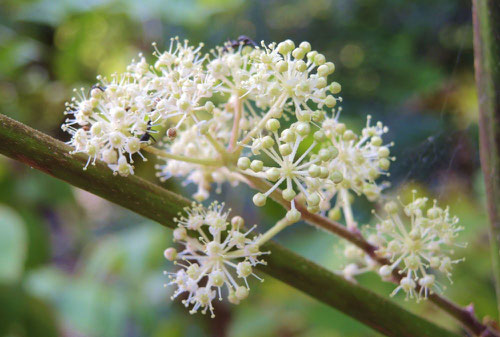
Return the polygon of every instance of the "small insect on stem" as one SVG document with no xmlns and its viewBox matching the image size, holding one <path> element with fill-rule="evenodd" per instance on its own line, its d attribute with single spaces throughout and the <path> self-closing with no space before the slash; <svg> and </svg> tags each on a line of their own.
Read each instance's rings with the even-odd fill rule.
<svg viewBox="0 0 500 337">
<path fill-rule="evenodd" d="M 147 124 L 147 129 L 145 133 L 141 136 L 140 141 L 143 142 L 149 142 L 151 138 L 152 139 L 156 142 L 156 140 L 150 133 L 152 127 L 151 125 L 151 121 L 148 121 Z"/>
<path fill-rule="evenodd" d="M 230 48 L 232 49 L 236 49 L 240 47 L 241 46 L 246 46 L 257 47 L 257 45 L 253 40 L 248 37 L 244 35 L 240 35 L 236 40 L 228 40 L 223 49 L 224 52 L 227 52 Z"/>
</svg>

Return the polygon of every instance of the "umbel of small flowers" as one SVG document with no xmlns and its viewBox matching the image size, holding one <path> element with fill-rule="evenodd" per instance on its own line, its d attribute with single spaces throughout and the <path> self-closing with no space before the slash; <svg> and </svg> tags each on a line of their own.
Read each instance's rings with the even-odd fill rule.
<svg viewBox="0 0 500 337">
<path fill-rule="evenodd" d="M 217 297 L 220 301 L 225 297 L 230 303 L 237 304 L 248 296 L 250 288 L 248 278 L 252 276 L 262 281 L 254 272 L 254 267 L 260 264 L 266 264 L 262 256 L 270 253 L 260 251 L 260 246 L 275 235 L 285 227 L 298 220 L 297 216 L 292 220 L 285 218 L 263 235 L 252 237 L 250 233 L 254 230 L 255 226 L 248 230 L 244 230 L 244 220 L 239 216 L 234 216 L 229 220 L 230 210 L 224 211 L 224 205 L 214 202 L 207 208 L 195 203 L 185 209 L 185 214 L 174 220 L 178 226 L 173 233 L 174 240 L 184 248 L 180 251 L 172 247 L 165 250 L 164 257 L 181 267 L 177 272 L 165 272 L 171 280 L 167 285 L 177 286 L 172 299 L 186 292 L 188 297 L 182 303 L 187 307 L 192 306 L 190 313 L 196 313 L 199 309 L 204 315 L 208 310 L 214 318 L 214 309 L 212 303 Z"/>
<path fill-rule="evenodd" d="M 444 209 L 439 207 L 435 199 L 431 207 L 427 206 L 427 198 L 416 198 L 414 190 L 413 195 L 413 201 L 401 207 L 395 202 L 389 202 L 383 207 L 386 214 L 384 218 L 378 216 L 379 222 L 376 227 L 377 232 L 368 239 L 379 248 L 376 253 L 382 257 L 388 258 L 392 264 L 380 267 L 379 274 L 384 278 L 389 278 L 394 268 L 399 268 L 399 272 L 404 275 L 401 279 L 397 288 L 393 292 L 391 297 L 401 290 L 406 293 L 406 298 L 424 299 L 433 292 L 442 290 L 442 286 L 437 282 L 435 274 L 439 273 L 443 274 L 452 282 L 451 278 L 453 265 L 464 259 L 453 259 L 454 247 L 463 247 L 465 246 L 455 242 L 458 234 L 463 228 L 458 225 L 459 218 L 450 216 L 448 208 Z"/>
<path fill-rule="evenodd" d="M 312 132 L 313 120 L 309 113 L 303 111 L 302 120 L 292 124 L 289 128 L 284 128 L 279 136 L 280 122 L 276 119 L 271 119 L 266 122 L 266 130 L 270 133 L 255 138 L 250 148 L 254 155 L 264 154 L 273 161 L 273 166 L 265 166 L 262 160 L 257 159 L 251 160 L 247 157 L 239 157 L 238 166 L 244 173 L 270 181 L 273 185 L 264 193 L 254 194 L 253 201 L 256 206 L 265 206 L 267 197 L 283 183 L 285 187 L 282 192 L 282 197 L 293 204 L 291 209 L 295 209 L 294 199 L 300 192 L 305 196 L 309 211 L 314 212 L 319 211 L 319 204 L 321 200 L 321 191 L 319 187 L 329 181 L 329 172 L 325 165 L 337 156 L 338 152 L 335 147 L 327 145 L 325 135 L 318 126 L 314 132 L 312 142 L 302 154 L 298 152 L 300 146 Z M 324 145 L 317 153 L 312 153 L 314 149 Z"/>
<path fill-rule="evenodd" d="M 348 228 L 352 230 L 357 229 L 357 224 L 354 219 L 351 207 L 351 195 L 348 191 L 353 191 L 355 195 L 365 195 L 369 201 L 377 201 L 388 183 L 377 184 L 376 180 L 381 176 L 389 176 L 388 170 L 390 166 L 390 162 L 396 159 L 390 156 L 390 147 L 394 145 L 393 143 L 384 144 L 382 137 L 389 129 L 380 122 L 371 125 L 372 116 L 368 115 L 366 125 L 359 135 L 347 128 L 345 124 L 338 121 L 339 113 L 333 118 L 327 118 L 322 125 L 322 129 L 328 139 L 337 150 L 338 154 L 335 159 L 326 163 L 326 168 L 330 173 L 330 179 L 324 187 L 324 201 L 321 206 L 322 210 L 330 210 L 328 216 L 334 220 L 338 220 L 342 211 Z M 336 204 L 332 208 L 329 201 L 336 195 Z"/>
</svg>

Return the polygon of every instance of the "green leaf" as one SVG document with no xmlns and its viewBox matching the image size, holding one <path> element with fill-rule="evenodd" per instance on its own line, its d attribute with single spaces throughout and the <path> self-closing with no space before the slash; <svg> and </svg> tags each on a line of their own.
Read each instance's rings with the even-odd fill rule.
<svg viewBox="0 0 500 337">
<path fill-rule="evenodd" d="M 21 218 L 12 210 L 4 206 L 0 205 L 0 282 L 14 282 L 20 279 L 24 269 L 24 264 L 26 256 L 27 240 L 25 226 Z"/>
</svg>

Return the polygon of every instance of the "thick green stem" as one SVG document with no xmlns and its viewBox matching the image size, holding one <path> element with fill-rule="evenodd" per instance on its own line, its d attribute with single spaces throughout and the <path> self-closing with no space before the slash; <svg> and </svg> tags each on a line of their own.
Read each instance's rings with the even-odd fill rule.
<svg viewBox="0 0 500 337">
<path fill-rule="evenodd" d="M 84 171 L 82 169 L 88 159 L 83 155 L 69 155 L 70 148 L 61 142 L 0 114 L 0 153 L 27 164 L 44 172 L 120 205 L 171 228 L 175 227 L 173 217 L 185 207 L 190 204 L 189 200 L 135 176 L 123 177 L 114 175 L 103 163 L 99 162 Z M 415 336 L 442 337 L 458 335 L 440 327 L 420 317 L 413 314 L 386 298 L 378 295 L 358 285 L 354 285 L 341 277 L 269 240 L 261 248 L 272 253 L 266 257 L 267 265 L 259 267 L 262 271 L 335 308 L 388 336 Z"/>
<path fill-rule="evenodd" d="M 498 313 L 500 316 L 500 2 L 496 0 L 473 0 L 473 16 L 476 83 L 478 92 L 479 112 L 480 150 L 481 164 L 486 188 L 487 206 L 490 223 L 490 242 L 497 300 Z"/>
</svg>

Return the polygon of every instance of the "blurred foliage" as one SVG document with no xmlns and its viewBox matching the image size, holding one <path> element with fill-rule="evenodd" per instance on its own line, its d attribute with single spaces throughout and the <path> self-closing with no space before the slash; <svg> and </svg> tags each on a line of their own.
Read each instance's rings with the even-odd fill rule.
<svg viewBox="0 0 500 337">
<path fill-rule="evenodd" d="M 162 46 L 174 35 L 212 46 L 244 33 L 258 41 L 306 40 L 337 64 L 335 79 L 343 85 L 343 118 L 360 129 L 368 112 L 391 127 L 389 138 L 395 141 L 394 153 L 398 158 L 391 169 L 391 195 L 401 191 L 404 197 L 414 187 L 421 193 L 448 203 L 466 229 L 462 237 L 470 245 L 456 251 L 467 259 L 456 268 L 455 281 L 446 294 L 463 305 L 473 302 L 479 315 L 496 316 L 487 243 L 486 220 L 477 150 L 476 99 L 473 77 L 470 2 L 465 0 L 417 1 L 403 0 L 193 0 L 179 1 L 89 0 L 2 0 L 0 9 L 0 111 L 62 140 L 67 139 L 59 127 L 63 118 L 64 102 L 71 97 L 73 87 L 90 86 L 98 73 L 105 75 L 121 71 L 138 52 L 150 53 L 153 40 Z M 360 324 L 272 279 L 253 287 L 250 299 L 236 307 L 220 302 L 215 321 L 200 315 L 190 316 L 178 301 L 169 301 L 171 289 L 164 290 L 162 270 L 174 267 L 164 262 L 161 251 L 171 242 L 168 231 L 120 208 L 29 168 L 0 156 L 0 334 L 11 336 L 239 336 L 373 336 L 377 335 Z M 342 241 L 304 225 L 295 225 L 281 234 L 278 239 L 294 250 L 332 269 L 342 266 Z M 250 189 L 223 187 L 219 199 L 231 200 L 231 207 L 250 222 L 265 226 L 280 216 L 281 209 L 269 206 L 264 214 L 248 203 Z M 444 325 L 455 324 L 430 305 L 404 303 L 419 313 Z M 359 282 L 381 293 L 390 294 L 391 285 L 381 283 L 375 275 L 363 275 Z M 369 202 L 359 199 L 354 206 L 361 223 L 372 223 Z M 154 173 L 148 164 L 138 170 L 145 178 L 154 179 Z M 169 188 L 183 189 L 177 181 L 168 181 Z"/>
</svg>

